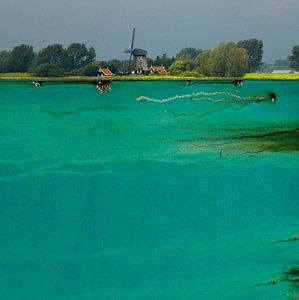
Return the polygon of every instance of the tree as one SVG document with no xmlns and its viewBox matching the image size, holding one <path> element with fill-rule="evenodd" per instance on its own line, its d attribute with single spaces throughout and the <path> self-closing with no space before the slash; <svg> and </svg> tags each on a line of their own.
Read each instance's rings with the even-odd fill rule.
<svg viewBox="0 0 299 300">
<path fill-rule="evenodd" d="M 194 59 L 203 51 L 200 49 L 193 48 L 191 47 L 186 47 L 188 48 L 183 48 L 180 52 L 176 54 L 176 59 L 182 59 L 189 58 Z"/>
<path fill-rule="evenodd" d="M 278 59 L 276 60 L 275 60 L 274 64 L 274 68 L 277 69 L 284 70 L 282 69 L 287 69 L 289 64 L 288 60 L 282 59 Z"/>
<path fill-rule="evenodd" d="M 155 65 L 154 60 L 152 58 L 148 58 L 147 56 L 146 60 L 147 58 L 147 65 L 150 66 Z"/>
<path fill-rule="evenodd" d="M 95 61 L 96 53 L 95 55 L 95 50 L 92 46 L 88 49 L 86 48 L 85 44 L 76 43 L 72 43 L 67 49 L 67 56 L 66 60 L 64 64 L 64 69 L 69 70 L 78 69 L 86 65 L 91 64 Z"/>
<path fill-rule="evenodd" d="M 122 63 L 121 61 L 116 59 L 113 59 L 109 61 L 108 60 L 107 65 L 111 72 L 115 74 L 119 74 L 122 68 Z"/>
<path fill-rule="evenodd" d="M 34 76 L 47 77 L 59 77 L 64 76 L 64 74 L 63 70 L 59 68 L 56 64 L 42 64 L 38 66 L 33 70 L 33 74 Z"/>
<path fill-rule="evenodd" d="M 200 67 L 204 70 L 204 74 L 221 77 L 230 76 L 242 76 L 246 73 L 248 66 L 248 56 L 245 50 L 238 48 L 236 44 L 232 43 L 221 43 L 210 53 L 206 52 L 203 57 L 198 56 L 197 62 L 200 63 Z M 206 65 L 205 62 L 204 58 L 207 58 Z"/>
<path fill-rule="evenodd" d="M 158 66 L 163 66 L 167 69 L 174 63 L 175 59 L 174 57 L 168 57 L 166 53 L 163 53 L 162 57 L 160 59 L 160 64 L 155 64 Z"/>
<path fill-rule="evenodd" d="M 170 66 L 169 70 L 172 75 L 177 75 L 183 72 L 188 71 L 192 71 L 194 70 L 196 66 L 194 62 L 191 58 L 184 58 L 186 59 L 181 59 L 177 60 Z"/>
<path fill-rule="evenodd" d="M 168 57 L 166 53 L 165 53 L 161 56 L 157 56 L 155 59 L 147 58 L 148 66 L 152 66 L 150 65 L 157 66 L 162 66 L 162 65 L 167 69 L 171 66 L 176 59 L 174 57 L 170 58 Z"/>
<path fill-rule="evenodd" d="M 93 64 L 91 65 L 87 65 L 79 69 L 74 71 L 74 75 L 85 76 L 97 76 L 99 68 L 100 67 L 94 64 Z"/>
<path fill-rule="evenodd" d="M 121 63 L 121 69 L 120 73 L 125 74 L 127 72 L 129 64 L 129 60 L 122 60 Z M 149 63 L 148 65 L 150 65 Z"/>
<path fill-rule="evenodd" d="M 210 57 L 208 66 L 210 75 L 215 76 L 223 77 L 227 75 L 227 66 L 226 64 L 228 56 L 228 46 L 224 43 L 220 43 L 211 53 L 211 57 Z"/>
<path fill-rule="evenodd" d="M 249 59 L 248 55 L 245 49 L 239 48 L 234 48 L 230 49 L 229 54 L 227 60 L 227 67 L 228 75 L 231 76 L 236 77 L 245 75 L 248 69 L 248 65 Z"/>
<path fill-rule="evenodd" d="M 9 60 L 9 67 L 10 71 L 15 72 L 26 72 L 31 65 L 34 57 L 33 48 L 32 46 L 23 44 L 22 45 L 14 47 L 10 55 Z"/>
<path fill-rule="evenodd" d="M 96 53 L 94 48 L 92 47 L 91 46 L 88 50 L 85 63 L 87 64 L 85 65 L 92 64 L 96 61 Z"/>
<path fill-rule="evenodd" d="M 205 50 L 197 56 L 195 60 L 195 64 L 197 67 L 198 72 L 206 76 L 209 76 L 210 74 L 209 61 L 210 63 L 211 51 L 209 50 Z"/>
<path fill-rule="evenodd" d="M 37 65 L 48 63 L 51 64 L 55 64 L 59 66 L 62 66 L 66 59 L 67 55 L 67 53 L 63 46 L 59 44 L 52 44 L 54 45 L 50 45 L 43 49 L 38 53 L 37 60 Z"/>
<path fill-rule="evenodd" d="M 243 48 L 246 50 L 249 57 L 249 61 L 248 70 L 250 72 L 256 72 L 262 64 L 263 50 L 263 43 L 261 40 L 255 39 L 249 39 L 251 40 L 247 40 L 239 41 L 237 44 L 238 47 Z"/>
<path fill-rule="evenodd" d="M 0 71 L 1 73 L 5 72 L 9 72 L 10 71 L 9 67 L 10 69 L 9 62 L 10 56 L 10 52 L 6 51 L 0 51 Z"/>
<path fill-rule="evenodd" d="M 299 71 L 299 45 L 295 45 L 297 46 L 294 46 L 292 50 L 292 54 L 288 57 L 289 65 L 292 68 L 298 71 Z"/>
<path fill-rule="evenodd" d="M 157 56 L 156 60 L 154 61 L 154 65 L 160 66 L 162 65 L 166 68 L 168 69 L 172 64 L 175 60 L 175 58 L 174 57 L 170 58 L 168 57 L 166 53 L 165 53 L 160 57 L 161 56 Z"/>
</svg>

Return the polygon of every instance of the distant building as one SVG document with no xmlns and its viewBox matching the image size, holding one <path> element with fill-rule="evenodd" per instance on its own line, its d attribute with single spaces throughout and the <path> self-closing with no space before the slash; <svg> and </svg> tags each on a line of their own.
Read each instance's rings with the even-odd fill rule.
<svg viewBox="0 0 299 300">
<path fill-rule="evenodd" d="M 98 76 L 102 76 L 100 77 L 107 76 L 115 76 L 115 74 L 114 74 L 110 71 L 108 67 L 106 68 L 100 68 L 98 72 Z"/>
<path fill-rule="evenodd" d="M 274 70 L 273 69 L 272 74 L 297 74 L 297 72 L 292 70 Z"/>
<path fill-rule="evenodd" d="M 151 66 L 150 68 L 150 72 L 153 74 L 161 74 L 166 73 L 166 70 L 164 66 Z"/>
<path fill-rule="evenodd" d="M 131 67 L 131 73 L 134 74 L 144 74 L 149 73 L 146 56 L 148 52 L 142 49 L 135 48 L 132 52 L 133 58 L 132 64 Z"/>
</svg>

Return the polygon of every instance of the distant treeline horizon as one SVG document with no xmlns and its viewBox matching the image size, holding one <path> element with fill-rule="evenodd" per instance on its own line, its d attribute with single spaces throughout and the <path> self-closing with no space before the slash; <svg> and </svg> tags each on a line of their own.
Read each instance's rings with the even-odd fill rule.
<svg viewBox="0 0 299 300">
<path fill-rule="evenodd" d="M 268 65 L 263 62 L 263 41 L 256 39 L 250 39 L 237 42 L 221 43 L 214 49 L 210 50 L 204 50 L 191 47 L 182 48 L 175 56 L 170 57 L 165 53 L 156 57 L 155 59 L 147 58 L 148 66 L 155 65 L 159 66 L 163 65 L 167 70 L 170 75 L 199 76 L 242 76 L 246 73 L 277 69 L 284 69 L 291 68 L 295 70 L 299 70 L 299 45 L 295 46 L 291 50 L 291 55 L 284 59 L 277 59 L 273 65 Z M 53 44 L 48 46 L 37 52 L 33 52 L 33 46 L 24 44 L 15 47 L 10 51 L 4 50 L 0 51 L 0 73 L 27 72 L 37 76 L 65 76 L 69 75 L 92 76 L 96 76 L 100 67 L 107 67 L 115 74 L 119 75 L 126 74 L 129 68 L 129 60 L 120 60 L 116 58 L 107 61 L 96 60 L 96 53 L 94 47 L 87 48 L 85 44 L 81 43 L 72 43 L 66 48 L 60 44 Z"/>
</svg>

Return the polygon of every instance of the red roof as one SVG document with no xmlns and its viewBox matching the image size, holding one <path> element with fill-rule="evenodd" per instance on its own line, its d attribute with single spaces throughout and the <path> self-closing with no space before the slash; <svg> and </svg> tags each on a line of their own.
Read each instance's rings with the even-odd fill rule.
<svg viewBox="0 0 299 300">
<path fill-rule="evenodd" d="M 116 74 L 114 74 L 107 68 L 100 68 L 99 71 L 100 72 L 102 76 L 113 76 Z"/>
<path fill-rule="evenodd" d="M 152 66 L 151 69 L 153 72 L 162 73 L 166 72 L 166 70 L 164 66 Z"/>
</svg>

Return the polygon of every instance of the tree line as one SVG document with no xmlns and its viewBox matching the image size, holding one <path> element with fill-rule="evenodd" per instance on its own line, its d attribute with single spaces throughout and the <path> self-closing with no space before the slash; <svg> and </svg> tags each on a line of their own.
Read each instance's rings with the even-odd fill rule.
<svg viewBox="0 0 299 300">
<path fill-rule="evenodd" d="M 241 76 L 248 72 L 257 72 L 262 64 L 263 50 L 263 42 L 256 39 L 252 39 L 250 40 L 244 40 L 237 43 L 220 43 L 214 50 L 205 50 L 190 48 L 186 48 L 185 51 L 181 51 L 177 56 L 177 60 L 171 65 L 169 70 L 171 74 L 178 75 L 182 73 L 185 75 L 191 75 L 202 74 L 206 76 L 217 76 L 221 77 L 232 76 Z"/>
<path fill-rule="evenodd" d="M 43 70 L 44 69 L 51 69 L 54 76 L 64 75 L 64 73 L 79 69 L 86 66 L 93 65 L 95 61 L 96 55 L 95 49 L 93 47 L 87 48 L 84 44 L 76 43 L 72 43 L 65 49 L 63 45 L 57 44 L 50 45 L 43 49 L 36 54 L 33 50 L 33 46 L 24 44 L 14 47 L 12 51 L 0 51 L 0 72 L 30 72 L 35 73 Z"/>
<path fill-rule="evenodd" d="M 125 74 L 128 68 L 128 60 L 122 60 L 114 59 L 107 61 L 96 61 L 96 53 L 93 47 L 87 48 L 85 44 L 77 43 L 72 43 L 66 49 L 60 44 L 49 45 L 37 53 L 33 51 L 33 46 L 24 44 L 14 47 L 12 51 L 0 51 L 0 72 L 4 73 L 9 72 L 28 72 L 38 76 L 51 76 L 80 75 L 93 76 L 97 74 L 99 67 L 108 67 L 114 74 Z M 166 53 L 153 59 L 148 58 L 148 65 L 164 65 L 171 75 L 198 76 L 202 75 L 207 76 L 241 76 L 248 72 L 255 72 L 260 70 L 263 65 L 263 41 L 256 39 L 244 40 L 235 43 L 220 43 L 215 49 L 209 50 L 198 49 L 190 47 L 184 48 L 174 57 L 168 57 Z M 299 45 L 293 47 L 291 54 L 288 58 L 289 67 L 299 71 Z"/>
</svg>

